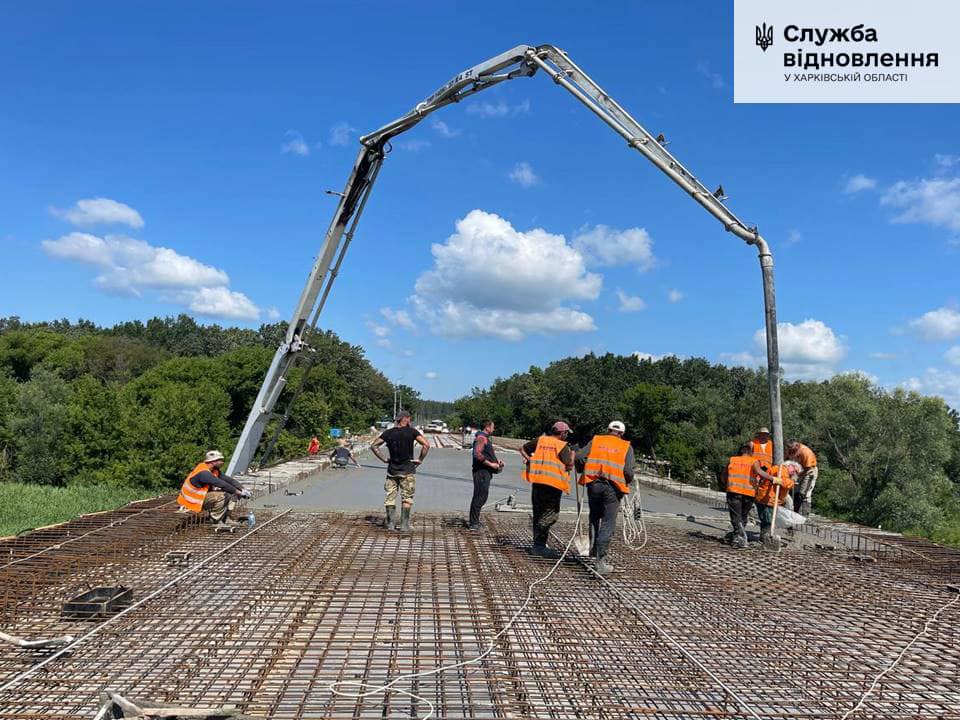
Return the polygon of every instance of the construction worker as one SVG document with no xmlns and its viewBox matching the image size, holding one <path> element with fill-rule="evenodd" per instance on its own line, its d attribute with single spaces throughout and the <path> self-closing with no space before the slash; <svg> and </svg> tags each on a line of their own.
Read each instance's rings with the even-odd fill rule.
<svg viewBox="0 0 960 720">
<path fill-rule="evenodd" d="M 347 440 L 340 438 L 337 447 L 331 452 L 329 456 L 334 466 L 339 467 L 346 467 L 348 463 L 352 461 L 355 466 L 359 468 L 360 466 L 351 450 L 347 445 Z"/>
<path fill-rule="evenodd" d="M 320 444 L 319 439 L 315 436 L 313 436 L 309 444 L 308 449 L 308 455 L 313 456 L 317 455 L 320 448 Z"/>
<path fill-rule="evenodd" d="M 729 458 L 728 465 L 721 473 L 720 486 L 726 493 L 727 505 L 732 527 L 731 544 L 736 548 L 746 548 L 748 544 L 746 526 L 749 513 L 754 504 L 758 485 L 761 479 L 772 480 L 772 476 L 763 470 L 758 459 L 752 455 L 752 443 L 745 443 L 739 449 L 738 455 Z"/>
<path fill-rule="evenodd" d="M 378 459 L 387 464 L 387 472 L 384 486 L 385 494 L 385 528 L 393 529 L 396 522 L 396 501 L 399 493 L 401 499 L 401 510 L 399 530 L 405 532 L 410 530 L 410 517 L 415 489 L 415 474 L 418 467 L 425 459 L 429 451 L 429 444 L 419 430 L 411 426 L 411 414 L 407 411 L 400 411 L 395 420 L 395 425 L 382 433 L 371 445 L 371 450 Z M 419 459 L 413 457 L 414 443 L 421 445 Z M 389 458 L 383 456 L 378 448 L 386 443 L 389 453 Z"/>
<path fill-rule="evenodd" d="M 605 558 L 616 527 L 616 522 L 622 497 L 630 492 L 629 486 L 634 480 L 635 457 L 631 444 L 622 438 L 626 428 L 622 421 L 612 421 L 608 426 L 608 433 L 595 435 L 589 443 L 578 451 L 577 466 L 582 473 L 578 482 L 586 486 L 589 505 L 589 517 L 592 539 L 590 555 L 597 559 L 595 569 L 601 575 L 609 574 L 615 569 Z"/>
<path fill-rule="evenodd" d="M 771 439 L 770 432 L 767 427 L 761 427 L 750 442 L 752 456 L 759 460 L 762 467 L 768 468 L 773 465 L 773 443 Z"/>
<path fill-rule="evenodd" d="M 809 516 L 812 504 L 812 496 L 818 476 L 817 458 L 813 451 L 807 446 L 795 439 L 791 439 L 787 445 L 787 456 L 798 463 L 801 469 L 797 479 L 797 484 L 794 490 L 794 510 L 805 517 Z"/>
<path fill-rule="evenodd" d="M 472 474 L 474 489 L 469 510 L 469 520 L 468 529 L 473 530 L 480 530 L 480 515 L 482 508 L 487 501 L 489 489 L 493 474 L 499 473 L 504 467 L 504 463 L 497 458 L 491 437 L 496 426 L 492 420 L 486 420 L 481 425 L 481 429 L 475 434 L 472 446 Z"/>
<path fill-rule="evenodd" d="M 215 523 L 226 524 L 229 518 L 229 513 L 234 507 L 238 498 L 248 498 L 252 495 L 232 478 L 221 472 L 224 461 L 224 455 L 219 450 L 209 450 L 203 459 L 186 477 L 181 487 L 177 502 L 183 509 L 196 513 L 208 511 L 211 518 Z"/>
<path fill-rule="evenodd" d="M 796 478 L 799 472 L 799 465 L 792 461 L 785 461 L 782 466 L 773 466 L 759 473 L 760 477 L 755 496 L 761 529 L 761 541 L 765 546 L 773 542 L 772 529 L 773 510 L 779 496 L 779 505 L 783 506 L 787 502 L 789 490 L 794 486 Z"/>
<path fill-rule="evenodd" d="M 524 462 L 523 479 L 531 484 L 531 502 L 533 510 L 533 542 L 532 553 L 544 557 L 557 557 L 547 546 L 550 528 L 558 519 L 562 494 L 569 491 L 569 472 L 574 466 L 575 454 L 566 441 L 571 429 L 564 421 L 557 421 L 551 427 L 549 433 L 525 444 L 519 451 Z"/>
</svg>

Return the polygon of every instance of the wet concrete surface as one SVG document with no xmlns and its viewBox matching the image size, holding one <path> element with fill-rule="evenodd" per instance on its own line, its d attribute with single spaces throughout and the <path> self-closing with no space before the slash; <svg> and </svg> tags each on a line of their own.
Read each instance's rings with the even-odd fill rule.
<svg viewBox="0 0 960 720">
<path fill-rule="evenodd" d="M 358 457 L 361 467 L 322 470 L 305 479 L 257 499 L 251 506 L 273 509 L 291 509 L 308 512 L 329 511 L 382 511 L 386 466 L 368 451 Z M 460 511 L 466 514 L 472 497 L 473 489 L 469 450 L 450 448 L 432 448 L 426 460 L 418 472 L 414 505 L 414 511 Z M 725 511 L 716 510 L 701 502 L 642 486 L 640 492 L 645 513 L 662 521 L 669 521 L 673 518 L 693 529 L 713 530 L 724 529 L 727 523 Z M 498 455 L 505 464 L 504 470 L 493 478 L 485 511 L 492 512 L 497 502 L 512 494 L 520 507 L 530 507 L 530 485 L 521 479 L 521 460 L 519 454 L 513 451 L 499 450 Z M 575 512 L 577 506 L 573 490 L 563 498 L 562 509 Z"/>
</svg>

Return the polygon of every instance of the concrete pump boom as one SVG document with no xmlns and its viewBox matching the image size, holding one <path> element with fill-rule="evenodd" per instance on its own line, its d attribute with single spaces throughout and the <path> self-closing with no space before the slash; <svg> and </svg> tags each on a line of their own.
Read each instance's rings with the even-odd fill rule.
<svg viewBox="0 0 960 720">
<path fill-rule="evenodd" d="M 783 461 L 783 438 L 780 392 L 780 377 L 772 254 L 757 228 L 746 225 L 724 205 L 722 191 L 711 192 L 664 147 L 664 137 L 654 138 L 561 50 L 551 45 L 531 46 L 521 45 L 458 74 L 408 113 L 360 139 L 361 148 L 321 247 L 292 317 L 287 333 L 275 354 L 226 471 L 230 474 L 246 472 L 288 378 L 290 370 L 309 348 L 309 340 L 332 287 L 392 138 L 419 124 L 428 114 L 506 80 L 534 75 L 539 69 L 581 102 L 692 197 L 730 232 L 758 249 L 763 285 L 771 426 L 774 443 L 774 463 Z M 281 426 L 288 416 L 296 393 L 282 419 Z"/>
</svg>

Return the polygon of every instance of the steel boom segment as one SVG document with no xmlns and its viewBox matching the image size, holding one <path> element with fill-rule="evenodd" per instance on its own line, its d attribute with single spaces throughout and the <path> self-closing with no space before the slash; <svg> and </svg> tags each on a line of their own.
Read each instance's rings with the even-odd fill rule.
<svg viewBox="0 0 960 720">
<path fill-rule="evenodd" d="M 755 228 L 746 225 L 664 147 L 663 143 L 649 133 L 569 58 L 565 52 L 551 45 L 532 46 L 521 45 L 460 73 L 403 116 L 360 138 L 361 148 L 294 313 L 285 338 L 275 354 L 228 466 L 228 474 L 243 473 L 251 465 L 255 451 L 286 383 L 289 372 L 309 347 L 309 338 L 314 329 L 389 147 L 391 139 L 415 126 L 432 112 L 506 80 L 532 76 L 540 69 L 580 101 L 679 186 L 737 237 L 757 247 L 763 280 L 771 423 L 776 464 L 783 461 L 783 444 L 778 347 L 772 255 L 766 242 Z M 289 416 L 289 407 L 282 419 Z"/>
</svg>

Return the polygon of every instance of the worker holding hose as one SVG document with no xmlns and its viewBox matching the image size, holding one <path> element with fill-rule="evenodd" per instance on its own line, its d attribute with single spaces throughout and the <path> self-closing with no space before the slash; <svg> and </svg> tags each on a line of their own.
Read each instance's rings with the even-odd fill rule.
<svg viewBox="0 0 960 720">
<path fill-rule="evenodd" d="M 224 455 L 219 450 L 211 450 L 206 453 L 203 461 L 196 466 L 186 477 L 181 487 L 177 502 L 185 510 L 197 513 L 207 511 L 214 523 L 225 524 L 229 521 L 229 513 L 235 506 L 238 499 L 251 497 L 250 492 L 245 489 L 234 479 L 221 472 L 224 461 Z"/>
<path fill-rule="evenodd" d="M 761 529 L 761 541 L 765 546 L 773 543 L 772 526 L 774 508 L 778 503 L 781 507 L 787 503 L 789 491 L 794 485 L 801 468 L 797 462 L 787 461 L 780 466 L 774 465 L 764 472 L 760 473 L 760 478 L 756 492 L 756 501 Z"/>
<path fill-rule="evenodd" d="M 596 558 L 595 570 L 602 575 L 610 574 L 615 568 L 606 559 L 608 548 L 616 527 L 616 521 L 622 497 L 630 492 L 630 485 L 634 479 L 635 456 L 631 444 L 623 438 L 626 428 L 622 421 L 612 421 L 608 426 L 608 433 L 595 435 L 589 443 L 578 451 L 577 466 L 582 473 L 578 482 L 587 487 L 592 543 L 590 555 Z"/>
<path fill-rule="evenodd" d="M 523 479 L 531 484 L 531 502 L 533 510 L 533 540 L 532 553 L 544 557 L 556 557 L 556 553 L 547 547 L 550 528 L 558 521 L 562 494 L 569 491 L 569 472 L 574 466 L 575 454 L 566 441 L 571 430 L 568 424 L 558 420 L 551 427 L 549 433 L 525 444 L 519 451 L 524 462 Z"/>
</svg>

